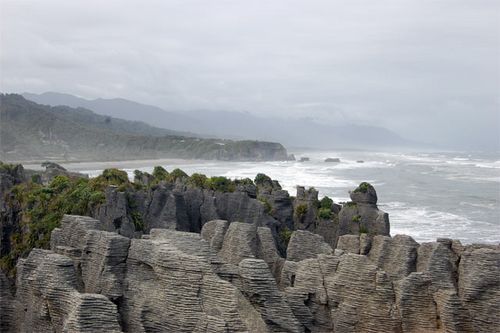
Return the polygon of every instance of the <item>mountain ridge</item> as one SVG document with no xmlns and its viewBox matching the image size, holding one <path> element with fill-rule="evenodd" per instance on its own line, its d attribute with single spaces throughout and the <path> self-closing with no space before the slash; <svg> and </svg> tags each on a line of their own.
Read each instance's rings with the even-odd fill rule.
<svg viewBox="0 0 500 333">
<path fill-rule="evenodd" d="M 308 119 L 302 119 L 271 117 L 259 117 L 248 112 L 234 111 L 196 110 L 181 112 L 168 111 L 156 106 L 148 105 L 121 98 L 107 99 L 101 98 L 90 100 L 67 94 L 52 92 L 39 94 L 23 93 L 26 98 L 40 103 L 52 105 L 65 104 L 75 107 L 79 106 L 86 107 L 98 113 L 130 120 L 138 120 L 157 126 L 179 131 L 198 133 L 203 136 L 212 136 L 233 139 L 254 139 L 280 142 L 288 147 L 306 147 L 324 149 L 352 148 L 411 147 L 418 145 L 383 127 L 352 124 L 341 124 L 321 123 Z"/>
<path fill-rule="evenodd" d="M 0 94 L 0 158 L 11 161 L 36 160 L 55 160 L 59 161 L 84 160 L 109 160 L 159 158 L 215 159 L 220 160 L 284 160 L 288 158 L 285 148 L 280 143 L 256 141 L 237 141 L 172 135 L 166 130 L 149 126 L 143 123 L 131 122 L 119 119 L 98 115 L 89 110 L 72 108 L 65 106 L 52 107 L 35 103 L 15 94 Z"/>
</svg>

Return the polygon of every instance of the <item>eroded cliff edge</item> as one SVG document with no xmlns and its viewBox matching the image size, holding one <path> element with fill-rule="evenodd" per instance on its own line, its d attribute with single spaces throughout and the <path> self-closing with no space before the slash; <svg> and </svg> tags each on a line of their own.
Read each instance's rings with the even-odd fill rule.
<svg viewBox="0 0 500 333">
<path fill-rule="evenodd" d="M 456 241 L 441 238 L 437 242 L 419 244 L 407 236 L 344 235 L 340 237 L 338 247 L 334 250 L 319 236 L 306 231 L 293 231 L 286 258 L 280 257 L 269 228 L 246 223 L 217 220 L 205 223 L 201 234 L 154 228 L 140 239 L 132 239 L 99 229 L 102 225 L 99 221 L 86 217 L 67 215 L 61 226 L 53 231 L 50 250 L 36 249 L 18 263 L 17 294 L 7 299 L 2 295 L 2 305 L 12 330 L 47 332 L 153 332 L 396 332 L 496 332 L 499 326 L 497 313 L 499 304 L 498 286 L 500 251 L 496 246 L 462 246 Z"/>
<path fill-rule="evenodd" d="M 104 202 L 91 213 L 101 221 L 89 217 L 65 215 L 59 228 L 53 229 L 48 250 L 35 249 L 17 263 L 16 289 L 4 274 L 0 274 L 0 331 L 28 332 L 321 332 L 496 332 L 500 326 L 498 311 L 500 304 L 500 248 L 496 246 L 473 245 L 463 246 L 457 241 L 442 238 L 430 243 L 417 244 L 410 236 L 397 235 L 390 238 L 388 216 L 376 207 L 376 193 L 369 184 L 363 184 L 351 193 L 352 202 L 340 206 L 318 200 L 316 191 L 298 188 L 297 198 L 291 198 L 273 181 L 261 176 L 256 185 L 242 184 L 231 192 L 188 186 L 185 181 L 161 182 L 150 189 L 128 192 L 115 186 L 107 189 Z M 131 214 L 126 192 L 145 202 L 145 208 L 135 207 Z M 145 216 L 139 229 L 134 217 Z"/>
</svg>

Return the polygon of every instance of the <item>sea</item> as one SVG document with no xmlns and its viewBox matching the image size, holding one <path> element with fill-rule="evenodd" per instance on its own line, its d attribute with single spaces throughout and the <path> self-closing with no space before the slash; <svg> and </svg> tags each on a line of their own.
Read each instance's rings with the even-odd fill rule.
<svg viewBox="0 0 500 333">
<path fill-rule="evenodd" d="M 212 176 L 224 176 L 232 178 L 254 178 L 257 173 L 264 173 L 280 182 L 283 188 L 289 191 L 290 195 L 295 195 L 297 185 L 316 188 L 319 192 L 319 197 L 329 196 L 336 202 L 344 202 L 349 200 L 349 191 L 354 189 L 359 183 L 366 181 L 372 184 L 377 191 L 379 208 L 390 215 L 391 235 L 406 234 L 411 236 L 418 242 L 434 241 L 438 238 L 443 237 L 458 239 L 464 244 L 479 243 L 500 244 L 500 153 L 450 152 L 415 152 L 411 153 L 352 151 L 315 151 L 297 150 L 292 152 L 297 158 L 308 157 L 309 161 L 301 162 L 297 161 L 241 162 L 177 160 L 175 159 L 114 162 L 74 163 L 63 165 L 69 170 L 83 172 L 93 176 L 100 174 L 104 168 L 116 167 L 126 170 L 131 178 L 135 169 L 151 172 L 155 165 L 160 165 L 169 170 L 180 168 L 189 174 L 197 172 Z M 340 163 L 325 162 L 326 158 L 340 158 Z"/>
</svg>

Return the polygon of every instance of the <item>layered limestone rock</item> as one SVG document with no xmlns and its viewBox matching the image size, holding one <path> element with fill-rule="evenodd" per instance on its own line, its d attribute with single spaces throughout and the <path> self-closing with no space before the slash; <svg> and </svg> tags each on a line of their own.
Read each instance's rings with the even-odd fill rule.
<svg viewBox="0 0 500 333">
<path fill-rule="evenodd" d="M 99 226 L 100 222 L 90 218 L 84 218 L 76 216 L 67 215 L 62 219 L 61 228 L 57 228 L 52 232 L 51 241 L 51 248 L 54 252 L 68 256 L 72 259 L 76 270 L 81 274 L 78 275 L 80 288 L 83 292 L 90 293 L 97 293 L 102 294 L 112 300 L 116 300 L 122 296 L 125 276 L 126 261 L 130 244 L 130 239 L 119 235 L 115 233 L 96 230 Z"/>
<path fill-rule="evenodd" d="M 287 250 L 287 260 L 297 262 L 306 259 L 315 257 L 319 254 L 331 254 L 333 251 L 329 245 L 325 243 L 324 239 L 322 236 L 305 231 L 301 230 L 296 230 L 298 231 L 294 231 L 290 239 Z"/>
<path fill-rule="evenodd" d="M 460 257 L 458 280 L 458 294 L 464 305 L 470 314 L 472 323 L 478 332 L 491 332 L 498 331 L 500 327 L 500 317 L 498 311 L 500 308 L 500 261 L 499 246 L 496 247 L 476 248 L 472 247 L 465 250 Z"/>
<path fill-rule="evenodd" d="M 265 208 L 259 200 L 251 197 L 245 192 L 219 192 L 190 187 L 183 184 L 169 184 L 163 183 L 147 191 L 140 191 L 129 193 L 121 192 L 116 188 L 110 188 L 106 193 L 106 200 L 93 215 L 104 224 L 105 230 L 114 231 L 128 237 L 140 237 L 141 233 L 146 233 L 155 228 L 161 228 L 199 233 L 205 223 L 212 220 L 221 219 L 231 222 L 238 221 L 269 227 L 276 235 L 280 222 L 265 212 Z M 130 201 L 135 203 L 134 211 L 141 216 L 144 228 L 138 232 L 130 213 L 131 209 L 128 204 Z"/>
<path fill-rule="evenodd" d="M 87 293 L 80 293 L 77 289 L 77 276 L 73 260 L 68 257 L 49 251 L 34 249 L 26 259 L 19 262 L 17 269 L 18 288 L 16 297 L 18 308 L 16 312 L 18 318 L 17 325 L 19 332 L 120 332 L 116 305 L 103 295 Z"/>
<path fill-rule="evenodd" d="M 15 311 L 15 300 L 14 296 L 11 291 L 12 289 L 11 283 L 4 273 L 0 269 L 0 332 L 10 332 L 14 331 L 15 327 L 15 319 L 14 315 Z"/>
<path fill-rule="evenodd" d="M 369 183 L 362 183 L 355 190 L 350 192 L 351 202 L 346 203 L 342 208 L 339 214 L 338 236 L 349 234 L 359 234 L 382 235 L 389 236 L 390 232 L 390 227 L 388 214 L 378 209 L 377 204 L 377 195 L 375 189 Z"/>
<path fill-rule="evenodd" d="M 381 236 L 374 236 L 371 242 L 371 247 L 368 256 L 378 267 L 382 269 L 394 279 L 398 279 L 406 277 L 412 272 L 416 271 L 417 250 L 420 246 L 411 237 L 404 235 L 396 235 L 395 237 Z"/>
<path fill-rule="evenodd" d="M 419 245 L 411 237 L 400 235 L 393 237 L 366 234 L 341 236 L 334 251 L 321 236 L 305 231 L 295 231 L 290 238 L 286 258 L 281 255 L 270 228 L 250 223 L 215 220 L 205 223 L 200 234 L 166 229 L 154 229 L 140 239 L 132 239 L 100 229 L 104 227 L 99 221 L 79 216 L 65 216 L 60 228 L 53 231 L 50 251 L 36 249 L 18 264 L 17 295 L 0 290 L 1 328 L 5 331 L 32 332 L 322 332 L 498 332 L 500 257 L 500 246 L 461 246 L 458 242 L 445 239 Z M 0 273 L 1 286 L 7 283 Z"/>
</svg>

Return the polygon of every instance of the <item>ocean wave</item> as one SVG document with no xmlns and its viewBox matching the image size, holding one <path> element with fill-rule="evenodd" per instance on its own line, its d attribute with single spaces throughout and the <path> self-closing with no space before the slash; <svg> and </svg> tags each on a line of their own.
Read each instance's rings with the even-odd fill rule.
<svg viewBox="0 0 500 333">
<path fill-rule="evenodd" d="M 390 214 L 391 232 L 392 235 L 399 234 L 404 234 L 411 235 L 417 242 L 424 242 L 433 241 L 438 237 L 446 237 L 460 240 L 464 243 L 480 242 L 489 243 L 498 243 L 500 240 L 500 231 L 497 226 L 487 222 L 473 220 L 465 216 L 443 211 L 435 210 L 428 207 L 423 207 L 411 206 L 402 202 L 390 202 L 380 206 Z M 496 233 L 491 231 L 496 229 Z"/>
<path fill-rule="evenodd" d="M 485 168 L 496 169 L 500 169 L 500 161 L 495 161 L 493 162 L 486 162 L 476 163 L 475 166 L 479 168 Z"/>
<path fill-rule="evenodd" d="M 462 201 L 458 204 L 461 206 L 467 206 L 479 208 L 484 208 L 488 209 L 493 210 L 496 208 L 497 203 L 492 202 L 490 203 L 474 203 L 463 201 Z"/>
</svg>

